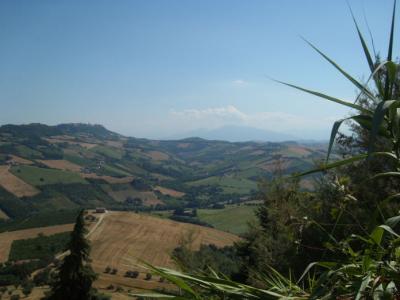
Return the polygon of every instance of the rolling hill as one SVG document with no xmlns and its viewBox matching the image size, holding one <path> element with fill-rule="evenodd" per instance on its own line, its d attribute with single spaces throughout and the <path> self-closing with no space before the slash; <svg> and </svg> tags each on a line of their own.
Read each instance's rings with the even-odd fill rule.
<svg viewBox="0 0 400 300">
<path fill-rule="evenodd" d="M 278 167 L 286 174 L 310 169 L 316 160 L 322 159 L 325 155 L 325 145 L 303 145 L 293 142 L 278 143 L 268 142 L 238 142 L 214 141 L 195 138 L 166 141 L 142 139 L 126 137 L 108 130 L 101 125 L 79 124 L 63 124 L 55 126 L 49 126 L 41 124 L 28 125 L 5 125 L 0 127 L 0 229 L 18 227 L 18 223 L 30 218 L 37 219 L 43 214 L 54 211 L 71 211 L 82 207 L 87 208 L 102 206 L 112 209 L 142 211 L 174 209 L 178 207 L 208 208 L 217 203 L 240 202 L 255 196 L 257 192 L 257 185 L 260 180 L 272 177 Z M 310 184 L 306 179 L 303 183 L 304 188 L 308 188 Z M 66 223 L 74 221 L 65 219 Z M 50 225 L 56 225 L 54 221 Z"/>
</svg>

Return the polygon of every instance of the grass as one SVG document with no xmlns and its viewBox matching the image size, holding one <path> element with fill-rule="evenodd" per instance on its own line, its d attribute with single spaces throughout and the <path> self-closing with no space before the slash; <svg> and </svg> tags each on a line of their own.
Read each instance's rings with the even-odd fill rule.
<svg viewBox="0 0 400 300">
<path fill-rule="evenodd" d="M 103 146 L 95 146 L 90 150 L 100 154 L 101 154 L 110 158 L 117 159 L 121 159 L 123 155 L 123 151 L 120 150 L 115 148 Z"/>
<path fill-rule="evenodd" d="M 70 232 L 64 232 L 48 236 L 40 235 L 35 238 L 16 240 L 12 243 L 9 256 L 9 260 L 13 261 L 31 259 L 41 259 L 53 257 L 56 254 L 64 250 L 70 238 Z"/>
<path fill-rule="evenodd" d="M 120 176 L 131 176 L 131 174 L 112 165 L 107 164 L 106 163 L 103 167 L 101 171 L 106 175 L 119 177 Z"/>
<path fill-rule="evenodd" d="M 219 177 L 215 176 L 212 176 L 207 178 L 195 181 L 189 183 L 189 185 L 193 186 L 212 185 L 216 185 L 222 188 L 225 193 L 229 193 L 248 194 L 252 190 L 257 190 L 257 183 L 253 181 L 243 178 L 230 177 L 226 176 Z"/>
<path fill-rule="evenodd" d="M 77 154 L 68 153 L 64 153 L 64 157 L 63 158 L 68 161 L 69 161 L 78 165 L 85 166 L 90 166 L 92 163 L 93 162 L 88 159 L 84 158 Z"/>
<path fill-rule="evenodd" d="M 63 210 L 47 212 L 39 213 L 26 218 L 21 218 L 6 222 L 0 223 L 0 232 L 11 231 L 41 227 L 46 227 L 56 225 L 60 225 L 74 223 L 79 212 L 78 208 L 71 210 Z"/>
<path fill-rule="evenodd" d="M 202 221 L 206 222 L 212 225 L 217 229 L 224 231 L 233 233 L 238 235 L 244 233 L 247 229 L 247 225 L 249 221 L 255 220 L 255 216 L 254 212 L 255 208 L 254 206 L 240 205 L 241 206 L 234 205 L 230 206 L 227 206 L 223 209 L 197 209 L 198 218 Z"/>
<path fill-rule="evenodd" d="M 17 167 L 12 167 L 11 172 L 16 176 L 20 178 L 24 181 L 32 185 L 37 186 L 53 184 L 62 183 L 62 184 L 77 183 L 88 183 L 76 173 L 67 171 L 52 169 L 41 168 L 33 166 L 19 166 Z"/>
<path fill-rule="evenodd" d="M 28 147 L 24 145 L 18 145 L 16 148 L 18 152 L 19 155 L 26 158 L 42 158 L 43 156 L 40 152 Z"/>
</svg>

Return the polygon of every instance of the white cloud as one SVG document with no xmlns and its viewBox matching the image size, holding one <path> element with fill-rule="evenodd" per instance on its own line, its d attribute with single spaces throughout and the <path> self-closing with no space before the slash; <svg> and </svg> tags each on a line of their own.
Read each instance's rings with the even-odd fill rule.
<svg viewBox="0 0 400 300">
<path fill-rule="evenodd" d="M 204 109 L 186 109 L 181 111 L 171 110 L 171 114 L 179 117 L 188 118 L 194 118 L 199 120 L 211 117 L 226 118 L 234 118 L 243 119 L 247 118 L 247 115 L 240 111 L 236 107 L 229 105 L 225 107 L 208 108 Z"/>
<path fill-rule="evenodd" d="M 170 116 L 177 122 L 181 124 L 185 127 L 194 128 L 215 128 L 226 125 L 241 125 L 277 131 L 291 131 L 296 130 L 321 128 L 322 127 L 329 128 L 332 124 L 332 120 L 338 119 L 334 116 L 323 118 L 313 118 L 282 112 L 264 112 L 246 113 L 240 110 L 236 107 L 232 105 L 221 107 L 217 107 L 201 109 L 170 110 Z"/>
<path fill-rule="evenodd" d="M 238 87 L 243 86 L 244 86 L 248 84 L 248 82 L 244 80 L 240 79 L 235 79 L 237 80 L 233 80 L 232 83 L 234 86 L 240 86 Z"/>
</svg>

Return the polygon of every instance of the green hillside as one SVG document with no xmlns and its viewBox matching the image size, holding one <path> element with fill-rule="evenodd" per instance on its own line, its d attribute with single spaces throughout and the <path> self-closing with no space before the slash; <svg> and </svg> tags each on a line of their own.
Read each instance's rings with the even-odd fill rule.
<svg viewBox="0 0 400 300">
<path fill-rule="evenodd" d="M 175 209 L 181 207 L 208 209 L 215 203 L 238 203 L 257 197 L 257 186 L 260 180 L 271 177 L 279 168 L 285 174 L 302 171 L 307 169 L 325 156 L 325 145 L 302 145 L 295 143 L 262 143 L 250 142 L 234 143 L 222 141 L 212 141 L 195 138 L 173 141 L 159 141 L 126 137 L 109 131 L 101 125 L 77 124 L 65 124 L 54 126 L 38 124 L 28 125 L 6 125 L 0 127 L 0 168 L 8 175 L 0 181 L 3 196 L 0 202 L 0 209 L 8 214 L 11 219 L 18 220 L 43 212 L 82 207 L 88 208 L 102 206 L 113 209 L 142 211 Z M 24 190 L 29 188 L 40 192 L 33 195 Z M 0 226 L 12 221 L 1 221 Z M 308 189 L 311 184 L 307 183 L 303 186 Z"/>
</svg>

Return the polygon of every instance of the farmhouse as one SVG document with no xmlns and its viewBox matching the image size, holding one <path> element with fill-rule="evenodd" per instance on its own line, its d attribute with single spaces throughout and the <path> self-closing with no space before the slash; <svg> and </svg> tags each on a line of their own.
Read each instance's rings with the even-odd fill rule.
<svg viewBox="0 0 400 300">
<path fill-rule="evenodd" d="M 102 207 L 98 207 L 95 209 L 95 213 L 106 213 L 106 208 Z"/>
</svg>

